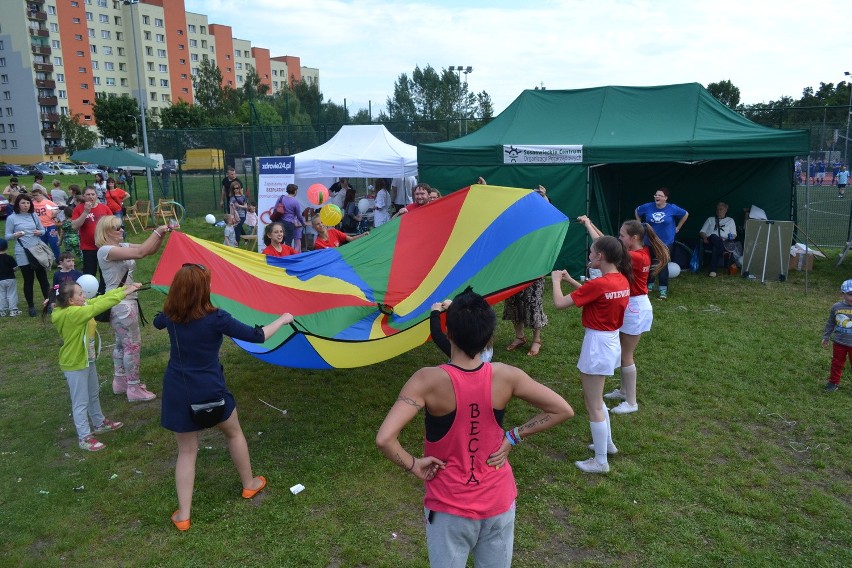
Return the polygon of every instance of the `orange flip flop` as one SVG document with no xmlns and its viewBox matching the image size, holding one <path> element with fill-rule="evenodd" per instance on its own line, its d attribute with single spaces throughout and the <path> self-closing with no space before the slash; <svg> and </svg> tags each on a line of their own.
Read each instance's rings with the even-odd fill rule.
<svg viewBox="0 0 852 568">
<path fill-rule="evenodd" d="M 265 488 L 267 484 L 267 479 L 263 476 L 258 476 L 262 483 L 260 487 L 256 489 L 248 489 L 244 488 L 242 491 L 242 497 L 245 499 L 251 499 L 257 495 L 261 491 Z"/>
<path fill-rule="evenodd" d="M 190 519 L 188 519 L 181 521 L 176 520 L 175 517 L 180 511 L 178 508 L 171 517 L 171 520 L 176 528 L 180 531 L 185 531 L 189 530 L 191 522 Z"/>
</svg>

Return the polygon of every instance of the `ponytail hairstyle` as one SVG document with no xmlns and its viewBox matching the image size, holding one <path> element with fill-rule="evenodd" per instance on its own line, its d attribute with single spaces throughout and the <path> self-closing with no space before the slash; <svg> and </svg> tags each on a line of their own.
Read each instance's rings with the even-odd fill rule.
<svg viewBox="0 0 852 568">
<path fill-rule="evenodd" d="M 67 308 L 71 305 L 70 300 L 74 295 L 79 284 L 72 280 L 65 280 L 56 289 L 52 289 L 49 301 L 46 302 L 42 311 L 42 317 L 43 321 L 47 319 L 50 309 L 52 303 L 55 302 L 57 308 Z"/>
<path fill-rule="evenodd" d="M 617 238 L 610 236 L 602 236 L 593 242 L 591 248 L 595 251 L 603 255 L 608 262 L 616 266 L 617 270 L 627 278 L 629 283 L 633 283 L 634 278 L 631 259 L 628 251 L 625 245 Z"/>
<path fill-rule="evenodd" d="M 646 223 L 641 223 L 635 220 L 629 220 L 621 224 L 627 234 L 632 237 L 637 236 L 643 241 L 647 237 L 648 245 L 652 251 L 652 255 L 655 260 L 651 267 L 649 278 L 654 279 L 658 274 L 670 261 L 670 254 L 667 246 L 659 238 L 651 226 Z"/>
</svg>

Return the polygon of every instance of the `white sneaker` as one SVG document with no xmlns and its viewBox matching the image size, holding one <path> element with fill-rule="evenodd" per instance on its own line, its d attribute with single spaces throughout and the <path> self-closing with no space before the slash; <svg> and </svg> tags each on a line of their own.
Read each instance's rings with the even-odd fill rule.
<svg viewBox="0 0 852 568">
<path fill-rule="evenodd" d="M 607 454 L 612 455 L 619 453 L 617 447 L 613 444 L 608 444 L 607 447 Z M 593 443 L 588 445 L 588 449 L 592 451 L 596 450 L 595 449 Z"/>
<path fill-rule="evenodd" d="M 636 412 L 638 411 L 638 403 L 634 405 L 629 404 L 626 400 L 618 405 L 610 409 L 610 412 L 614 414 L 626 414 Z"/>
<path fill-rule="evenodd" d="M 626 395 L 621 392 L 619 388 L 617 388 L 610 392 L 603 395 L 603 399 L 618 400 L 626 400 Z"/>
<path fill-rule="evenodd" d="M 578 461 L 574 464 L 582 471 L 586 473 L 608 473 L 610 468 L 608 464 L 601 464 L 597 462 L 595 458 L 590 458 L 584 461 Z"/>
</svg>

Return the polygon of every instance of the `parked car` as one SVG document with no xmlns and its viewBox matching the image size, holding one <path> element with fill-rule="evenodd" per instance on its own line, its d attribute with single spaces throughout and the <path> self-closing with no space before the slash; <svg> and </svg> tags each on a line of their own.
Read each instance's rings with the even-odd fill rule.
<svg viewBox="0 0 852 568">
<path fill-rule="evenodd" d="M 104 170 L 95 164 L 90 164 L 79 164 L 76 168 L 78 174 L 89 175 L 94 175 L 98 173 L 105 174 Z"/>
<path fill-rule="evenodd" d="M 51 164 L 56 171 L 62 175 L 78 175 L 76 168 L 73 164 L 65 163 L 57 163 Z"/>
<path fill-rule="evenodd" d="M 4 177 L 8 177 L 23 176 L 28 175 L 28 170 L 19 165 L 15 164 L 7 164 L 0 166 L 0 176 Z"/>
<path fill-rule="evenodd" d="M 56 176 L 60 173 L 49 165 L 44 163 L 40 163 L 32 166 L 29 170 L 27 175 L 34 175 L 39 172 L 46 176 Z"/>
<path fill-rule="evenodd" d="M 8 200 L 4 197 L 0 196 L 0 220 L 4 220 L 11 214 L 13 210 L 11 205 Z"/>
</svg>

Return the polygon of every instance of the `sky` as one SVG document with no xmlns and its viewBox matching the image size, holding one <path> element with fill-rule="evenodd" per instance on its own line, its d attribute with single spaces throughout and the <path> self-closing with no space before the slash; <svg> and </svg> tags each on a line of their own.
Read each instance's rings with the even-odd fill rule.
<svg viewBox="0 0 852 568">
<path fill-rule="evenodd" d="M 347 105 L 351 115 L 370 106 L 374 117 L 383 109 L 400 74 L 430 65 L 439 71 L 455 64 L 474 69 L 466 78 L 471 92 L 488 91 L 497 113 L 505 109 L 525 88 L 572 89 L 612 85 L 641 86 L 696 82 L 703 84 L 729 80 L 741 90 L 741 103 L 750 104 L 778 100 L 781 96 L 800 97 L 805 87 L 844 81 L 844 71 L 852 71 L 852 38 L 847 1 L 821 0 L 813 11 L 799 1 L 683 0 L 513 0 L 185 0 L 185 10 L 208 15 L 208 22 L 232 26 L 233 36 L 271 50 L 271 56 L 299 56 L 303 66 L 318 68 L 324 100 Z"/>
</svg>

